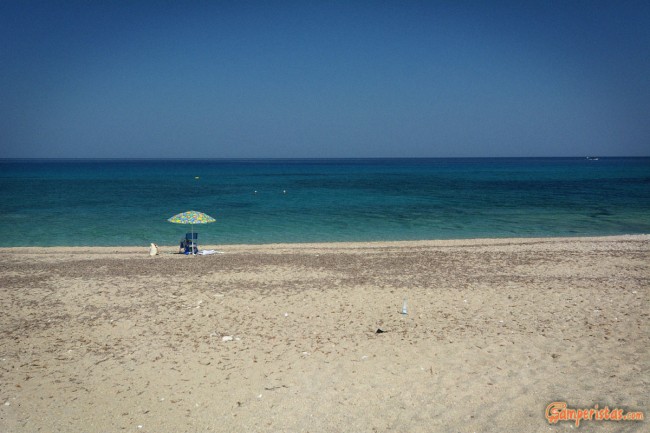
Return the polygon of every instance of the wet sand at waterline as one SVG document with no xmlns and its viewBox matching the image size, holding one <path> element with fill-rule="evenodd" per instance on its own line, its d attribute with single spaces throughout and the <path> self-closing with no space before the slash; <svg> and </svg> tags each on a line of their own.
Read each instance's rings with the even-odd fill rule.
<svg viewBox="0 0 650 433">
<path fill-rule="evenodd" d="M 648 417 L 650 396 L 650 235 L 589 238 L 517 239 L 358 243 L 208 246 L 224 253 L 193 257 L 175 254 L 177 247 L 161 247 L 161 254 L 150 258 L 147 247 L 57 248 L 0 248 L 0 432 L 426 432 L 575 431 L 575 423 L 564 421 L 550 425 L 544 411 L 552 401 L 564 401 L 573 408 L 610 407 L 643 412 Z M 648 431 L 648 420 L 641 422 L 582 420 L 582 431 Z M 408 314 L 401 314 L 405 298 Z"/>
</svg>

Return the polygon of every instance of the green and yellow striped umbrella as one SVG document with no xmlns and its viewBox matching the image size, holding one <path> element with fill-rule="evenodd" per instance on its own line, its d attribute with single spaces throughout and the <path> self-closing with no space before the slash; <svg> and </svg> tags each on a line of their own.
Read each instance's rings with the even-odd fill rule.
<svg viewBox="0 0 650 433">
<path fill-rule="evenodd" d="M 170 222 L 180 224 L 204 224 L 213 222 L 217 221 L 214 218 L 204 213 L 191 210 L 175 215 L 167 220 Z"/>
</svg>

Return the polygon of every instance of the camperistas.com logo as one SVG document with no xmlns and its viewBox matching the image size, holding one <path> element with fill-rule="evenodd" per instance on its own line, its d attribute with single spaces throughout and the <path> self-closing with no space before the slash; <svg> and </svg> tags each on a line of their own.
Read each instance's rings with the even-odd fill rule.
<svg viewBox="0 0 650 433">
<path fill-rule="evenodd" d="M 601 407 L 597 404 L 589 408 L 569 408 L 566 402 L 552 402 L 546 407 L 545 416 L 550 424 L 555 424 L 561 421 L 569 421 L 574 422 L 576 427 L 579 427 L 582 421 L 613 421 L 617 422 L 630 421 L 635 421 L 639 422 L 644 420 L 644 414 L 640 411 L 629 411 L 627 412 L 623 409 L 617 408 L 611 409 L 607 406 Z"/>
</svg>

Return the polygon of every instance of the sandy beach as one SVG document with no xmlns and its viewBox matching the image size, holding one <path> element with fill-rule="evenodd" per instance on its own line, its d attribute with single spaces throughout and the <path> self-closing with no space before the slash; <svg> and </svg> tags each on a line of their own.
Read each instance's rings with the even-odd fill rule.
<svg viewBox="0 0 650 433">
<path fill-rule="evenodd" d="M 193 257 L 175 254 L 177 246 L 161 247 L 161 254 L 150 258 L 147 247 L 95 248 L 0 248 L 0 432 L 447 432 L 650 431 L 650 235 L 613 237 L 434 241 L 419 242 L 208 246 L 223 254 Z M 617 408 L 644 413 L 646 421 L 593 420 L 549 422 L 544 412 L 551 402 L 566 402 L 570 408 Z M 401 314 L 405 298 L 408 314 Z"/>
</svg>

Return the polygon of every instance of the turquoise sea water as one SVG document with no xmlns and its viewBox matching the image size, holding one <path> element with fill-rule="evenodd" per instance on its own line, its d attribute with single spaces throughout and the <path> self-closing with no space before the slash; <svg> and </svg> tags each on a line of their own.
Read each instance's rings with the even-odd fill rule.
<svg viewBox="0 0 650 433">
<path fill-rule="evenodd" d="M 176 244 L 189 227 L 171 224 L 166 219 L 185 210 L 200 210 L 218 219 L 215 223 L 195 227 L 201 244 L 399 240 L 499 237 L 568 236 L 650 233 L 650 158 L 601 158 L 595 162 L 584 158 L 523 158 L 465 159 L 251 160 L 0 160 L 0 246 L 60 246 L 75 245 L 101 246 L 120 245 Z"/>
</svg>

